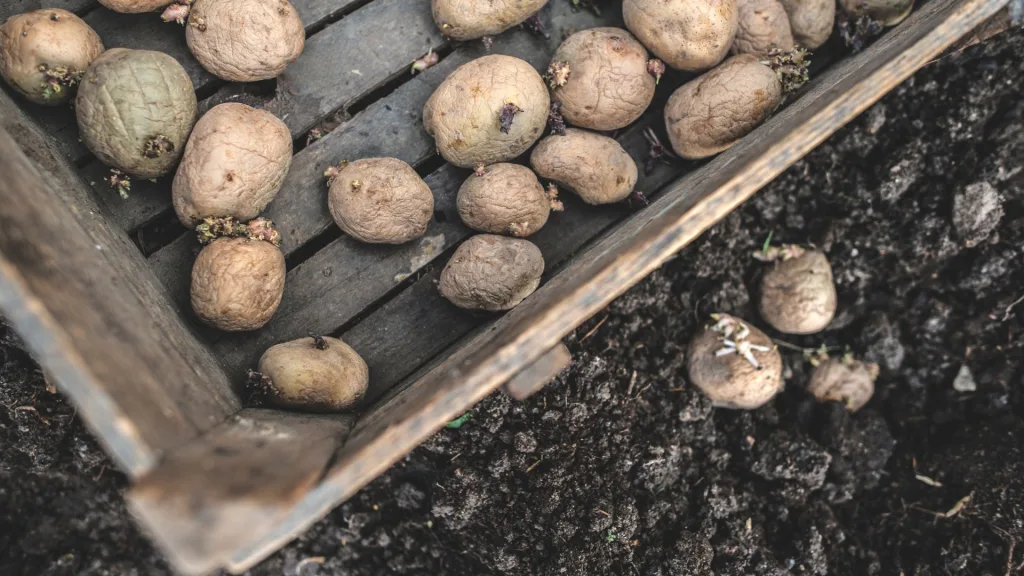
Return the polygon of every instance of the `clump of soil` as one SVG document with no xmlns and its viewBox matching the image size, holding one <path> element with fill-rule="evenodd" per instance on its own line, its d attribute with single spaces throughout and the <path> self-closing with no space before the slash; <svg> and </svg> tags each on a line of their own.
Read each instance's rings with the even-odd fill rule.
<svg viewBox="0 0 1024 576">
<path fill-rule="evenodd" d="M 1024 293 L 1024 144 L 1018 136 L 1024 128 L 1024 32 L 1016 31 L 943 60 L 920 72 L 568 339 L 575 361 L 555 382 L 523 404 L 492 394 L 459 429 L 445 429 L 250 575 L 294 574 L 301 562 L 302 576 L 391 574 L 646 575 L 1003 574 L 1024 561 L 1024 395 L 1024 303 L 1013 305 Z M 0 574 L 165 574 L 169 572 L 131 523 L 120 500 L 121 476 L 103 468 L 106 462 L 65 401 L 45 391 L 44 382 L 5 331 L 0 394 Z M 716 410 L 686 379 L 684 348 L 711 311 L 734 313 L 759 325 L 755 297 L 763 265 L 749 258 L 771 232 L 775 242 L 813 243 L 830 255 L 841 306 L 829 329 L 818 335 L 782 338 L 796 348 L 850 347 L 855 357 L 881 365 L 875 396 L 854 415 L 835 404 L 819 404 L 802 389 L 811 371 L 801 352 L 784 348 L 787 390 L 757 411 Z M 971 248 L 954 226 L 954 197 L 983 181 L 1002 199 L 999 224 Z M 39 415 L 15 407 L 34 405 Z"/>
</svg>

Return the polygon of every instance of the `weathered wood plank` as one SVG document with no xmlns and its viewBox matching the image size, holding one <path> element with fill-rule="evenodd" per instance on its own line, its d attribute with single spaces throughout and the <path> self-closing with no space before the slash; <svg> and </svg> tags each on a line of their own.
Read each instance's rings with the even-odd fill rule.
<svg viewBox="0 0 1024 576">
<path fill-rule="evenodd" d="M 514 399 L 521 401 L 528 398 L 548 384 L 561 372 L 571 364 L 571 355 L 565 343 L 560 343 L 518 372 L 503 385 L 503 390 Z"/>
<path fill-rule="evenodd" d="M 336 449 L 344 440 L 355 418 L 350 415 L 316 415 L 246 408 L 215 429 L 171 454 L 154 470 L 136 483 L 127 496 L 129 506 L 148 528 L 160 546 L 179 570 L 189 574 L 206 574 L 228 561 L 233 550 L 268 531 L 319 480 Z"/>
<path fill-rule="evenodd" d="M 444 41 L 432 20 L 428 4 L 409 0 L 378 0 L 353 12 L 309 39 L 301 56 L 278 79 L 276 96 L 262 106 L 282 119 L 290 128 L 293 138 L 302 137 L 317 122 L 337 109 L 343 108 L 370 93 L 396 75 L 407 72 L 408 66 L 430 48 L 440 46 Z M 116 222 L 129 232 L 170 210 L 170 192 L 173 175 L 164 176 L 155 183 L 144 181 L 133 183 L 133 197 L 124 201 L 101 182 L 107 168 L 94 161 L 86 170 L 90 181 L 99 182 L 97 190 Z M 321 177 L 314 182 L 295 182 L 285 185 L 285 194 L 291 186 L 323 186 Z"/>
<path fill-rule="evenodd" d="M 5 95 L 0 94 L 0 194 L 4 208 L 0 213 L 0 251 L 4 259 L 3 309 L 65 393 L 69 395 L 119 464 L 134 476 L 152 467 L 161 451 L 176 447 L 220 422 L 240 405 L 213 356 L 196 341 L 168 301 L 166 293 L 128 238 L 104 220 L 88 189 L 48 139 Z"/>
<path fill-rule="evenodd" d="M 58 8 L 70 11 L 80 15 L 86 11 L 96 6 L 95 0 L 6 0 L 0 4 L 0 22 L 4 21 L 11 16 L 26 12 L 44 8 Z"/>
<path fill-rule="evenodd" d="M 294 511 L 266 536 L 234 554 L 230 568 L 239 572 L 255 564 L 358 490 L 451 419 L 465 411 L 551 347 L 576 326 L 650 272 L 819 143 L 880 98 L 885 93 L 1006 4 L 1006 0 L 933 0 L 875 45 L 822 75 L 804 96 L 730 150 L 675 183 L 650 206 L 604 237 L 521 305 L 494 323 L 443 363 L 371 413 L 363 416 L 322 483 L 299 502 Z"/>
</svg>

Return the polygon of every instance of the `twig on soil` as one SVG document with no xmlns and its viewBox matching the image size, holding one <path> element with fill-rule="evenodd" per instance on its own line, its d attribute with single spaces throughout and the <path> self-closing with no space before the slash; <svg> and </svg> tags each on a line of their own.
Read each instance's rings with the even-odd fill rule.
<svg viewBox="0 0 1024 576">
<path fill-rule="evenodd" d="M 104 465 L 102 465 L 100 470 L 98 474 L 94 477 L 91 479 L 95 482 L 99 480 L 102 476 L 105 471 L 106 467 L 105 463 Z"/>
<path fill-rule="evenodd" d="M 315 557 L 311 557 L 305 558 L 298 563 L 295 568 L 295 572 L 296 576 L 302 576 L 302 571 L 305 566 L 312 564 L 322 565 L 325 561 L 325 557 L 321 556 L 317 556 Z"/>
<path fill-rule="evenodd" d="M 529 473 L 535 468 L 543 461 L 543 457 L 542 457 L 527 468 L 525 472 Z"/>
<path fill-rule="evenodd" d="M 910 507 L 914 509 L 930 514 L 938 518 L 945 519 L 952 518 L 962 511 L 965 506 L 970 502 L 971 494 L 969 494 L 955 503 L 954 506 L 945 512 L 938 512 L 930 510 L 914 505 Z"/>
<path fill-rule="evenodd" d="M 1006 309 L 1003 317 L 1001 322 L 1006 322 L 1011 317 L 1011 313 L 1014 307 L 1015 307 L 1022 302 L 1024 302 L 1024 294 L 1022 296 L 1009 305 Z"/>
<path fill-rule="evenodd" d="M 595 326 L 579 340 L 580 345 L 581 344 L 597 331 L 607 320 L 610 314 L 606 314 L 606 316 L 600 320 L 596 326 Z"/>
<path fill-rule="evenodd" d="M 912 465 L 915 477 L 919 481 L 933 487 L 941 487 L 944 485 L 942 483 L 922 474 L 918 473 L 917 467 L 916 456 L 912 460 Z"/>
<path fill-rule="evenodd" d="M 14 409 L 17 411 L 30 411 L 34 412 L 39 419 L 41 421 L 48 426 L 50 424 L 49 420 L 40 414 L 38 410 L 33 406 L 21 406 Z"/>
</svg>

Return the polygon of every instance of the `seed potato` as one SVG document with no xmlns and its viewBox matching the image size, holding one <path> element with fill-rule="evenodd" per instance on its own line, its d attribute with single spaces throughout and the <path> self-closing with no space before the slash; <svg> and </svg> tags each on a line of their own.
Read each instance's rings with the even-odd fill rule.
<svg viewBox="0 0 1024 576">
<path fill-rule="evenodd" d="M 258 369 L 261 375 L 268 379 L 273 392 L 270 396 L 271 403 L 283 408 L 315 412 L 343 411 L 353 406 L 365 395 L 369 381 L 369 370 L 367 365 L 354 349 L 339 339 L 330 337 L 309 337 L 274 345 L 265 351 L 260 360 Z"/>
<path fill-rule="evenodd" d="M 423 235 L 433 215 L 434 199 L 431 189 L 408 164 L 395 158 L 367 158 L 348 163 L 339 169 L 331 179 L 328 199 L 329 209 L 337 225 L 347 234 L 363 242 L 374 243 L 399 244 L 407 242 Z"/>
<path fill-rule="evenodd" d="M 807 389 L 819 402 L 841 402 L 853 413 L 868 403 L 874 392 L 874 383 L 880 370 L 877 364 L 863 362 L 849 358 L 828 358 L 815 367 L 810 378 Z"/>
<path fill-rule="evenodd" d="M 825 255 L 817 250 L 804 250 L 794 246 L 786 247 L 790 255 L 782 255 L 762 277 L 759 307 L 762 317 L 777 330 L 789 334 L 813 334 L 825 329 L 833 318 L 837 307 L 837 296 L 831 267 Z"/>
<path fill-rule="evenodd" d="M 247 238 L 231 238 L 223 237 L 214 240 L 201 250 L 193 266 L 191 281 L 191 305 L 198 318 L 210 326 L 227 331 L 245 331 L 256 330 L 266 324 L 276 311 L 282 299 L 286 272 L 284 255 L 273 243 Z"/>
<path fill-rule="evenodd" d="M 517 58 L 501 55 L 488 55 L 469 62 L 459 67 L 436 89 L 424 107 L 423 120 L 425 129 L 435 140 L 438 151 L 449 162 L 457 166 L 468 168 L 512 160 L 532 146 L 542 134 L 548 118 L 550 99 L 547 87 L 540 75 L 529 63 Z"/>
<path fill-rule="evenodd" d="M 824 44 L 830 36 L 834 27 L 836 10 L 835 0 L 780 0 L 788 15 L 791 29 L 795 42 L 810 50 L 815 50 Z"/>
<path fill-rule="evenodd" d="M 99 0 L 100 4 L 113 11 L 123 13 L 142 13 L 155 11 L 164 8 L 176 0 Z"/>
<path fill-rule="evenodd" d="M 455 40 L 470 40 L 499 34 L 524 21 L 544 7 L 548 0 L 431 0 L 433 19 L 444 35 Z"/>
<path fill-rule="evenodd" d="M 173 205 L 180 220 L 187 228 L 194 228 L 203 218 L 230 216 L 242 221 L 248 221 L 259 215 L 273 199 L 279 190 L 288 171 L 292 156 L 292 139 L 288 127 L 271 113 L 238 103 L 226 103 L 215 106 L 198 120 L 188 140 L 172 186 Z"/>
<path fill-rule="evenodd" d="M 784 388 L 781 356 L 771 340 L 761 331 L 738 318 L 725 314 L 716 314 L 708 325 L 704 326 L 690 342 L 687 354 L 687 364 L 690 381 L 700 389 L 712 402 L 715 406 L 734 409 L 755 409 L 764 405 Z"/>
<path fill-rule="evenodd" d="M 553 99 L 560 102 L 563 116 L 571 125 L 603 131 L 620 129 L 634 122 L 650 105 L 655 93 L 656 79 L 648 70 L 648 55 L 646 49 L 627 31 L 617 28 L 596 28 L 574 33 L 562 43 L 553 56 L 549 72 L 549 82 Z"/>
<path fill-rule="evenodd" d="M 839 0 L 840 5 L 844 12 L 853 17 L 867 16 L 885 26 L 894 26 L 902 21 L 909 15 L 913 8 L 914 0 Z"/>
<path fill-rule="evenodd" d="M 719 66 L 680 87 L 670 98 L 665 107 L 665 118 L 670 141 L 675 152 L 684 159 L 699 159 L 709 157 L 727 149 L 766 120 L 781 102 L 782 85 L 775 71 L 759 62 L 757 57 L 746 54 L 731 57 Z"/>
<path fill-rule="evenodd" d="M 74 93 L 74 86 L 79 83 L 90 63 L 103 52 L 104 47 L 98 34 L 78 16 L 65 10 L 50 8 L 19 14 L 8 18 L 0 27 L 0 76 L 19 93 L 36 104 L 56 105 L 68 102 Z"/>
<path fill-rule="evenodd" d="M 168 173 L 179 160 L 196 119 L 197 102 L 192 83 L 182 66 L 173 58 L 160 52 L 114 48 L 105 52 L 90 65 L 79 88 L 75 102 L 78 126 L 85 145 L 104 163 L 139 178 L 152 179 Z"/>
<path fill-rule="evenodd" d="M 243 82 L 266 80 L 279 76 L 287 66 L 298 58 L 304 48 L 305 36 L 304 27 L 294 7 L 286 0 L 196 0 L 190 11 L 186 28 L 186 41 L 194 56 L 207 71 L 225 80 Z"/>
<path fill-rule="evenodd" d="M 519 304 L 539 286 L 544 267 L 543 257 L 539 249 L 527 240 L 487 234 L 472 236 L 459 246 L 441 273 L 439 289 L 442 296 L 460 308 L 493 311 L 509 310 Z"/>
<path fill-rule="evenodd" d="M 567 129 L 565 135 L 550 135 L 542 140 L 531 153 L 530 164 L 541 178 L 551 180 L 575 193 L 588 204 L 597 205 L 619 202 L 628 197 L 633 190 L 638 178 L 637 166 L 631 157 L 618 142 L 607 136 L 579 129 Z"/>
<path fill-rule="evenodd" d="M 528 168 L 517 164 L 501 163 L 488 166 L 469 176 L 459 189 L 457 200 L 458 213 L 465 224 L 474 230 L 496 234 L 508 234 L 519 237 L 530 236 L 544 226 L 548 219 L 553 204 L 560 209 L 560 203 L 549 196 L 532 171 Z"/>
<path fill-rule="evenodd" d="M 626 26 L 650 51 L 672 68 L 688 71 L 701 71 L 713 67 L 725 58 L 731 46 L 738 27 L 738 13 L 736 0 L 623 0 L 623 15 Z"/>
<path fill-rule="evenodd" d="M 775 47 L 782 51 L 791 51 L 794 47 L 794 40 L 788 15 L 779 0 L 737 0 L 739 25 L 732 49 L 734 54 L 750 54 L 761 57 L 768 56 L 770 48 Z"/>
</svg>

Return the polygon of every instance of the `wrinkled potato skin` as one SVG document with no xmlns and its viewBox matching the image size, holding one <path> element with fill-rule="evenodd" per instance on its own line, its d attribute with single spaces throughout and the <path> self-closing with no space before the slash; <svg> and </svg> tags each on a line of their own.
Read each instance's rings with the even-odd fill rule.
<svg viewBox="0 0 1024 576">
<path fill-rule="evenodd" d="M 860 16 L 865 15 L 877 20 L 885 26 L 893 26 L 903 21 L 912 12 L 914 0 L 839 0 L 840 5 L 845 12 L 853 16 Z"/>
<path fill-rule="evenodd" d="M 435 22 L 444 35 L 455 40 L 462 41 L 497 35 L 522 22 L 539 11 L 549 0 L 432 0 L 432 13 Z"/>
<path fill-rule="evenodd" d="M 138 178 L 153 179 L 168 173 L 179 160 L 196 119 L 196 96 L 188 75 L 176 60 L 160 52 L 115 48 L 106 51 L 91 64 L 82 81 L 75 101 L 77 120 L 82 139 L 90 151 L 105 163 Z M 145 157 L 144 153 L 146 142 L 157 135 L 168 138 L 173 149 L 154 158 Z"/>
<path fill-rule="evenodd" d="M 551 180 L 575 193 L 588 204 L 597 205 L 619 202 L 628 197 L 635 187 L 638 177 L 637 166 L 629 154 L 613 138 L 583 130 L 569 128 L 564 136 L 550 135 L 541 141 L 531 154 L 530 164 L 541 178 Z"/>
<path fill-rule="evenodd" d="M 791 51 L 794 47 L 794 40 L 788 15 L 779 0 L 737 0 L 739 23 L 732 49 L 734 54 L 750 54 L 763 57 L 768 55 L 770 49 L 773 45 L 783 51 Z"/>
<path fill-rule="evenodd" d="M 203 218 L 230 216 L 245 222 L 257 217 L 273 199 L 279 190 L 288 171 L 292 157 L 292 139 L 288 127 L 271 113 L 238 103 L 225 103 L 213 107 L 197 122 L 187 143 L 173 183 L 172 192 L 173 205 L 180 220 L 187 228 L 194 228 Z"/>
<path fill-rule="evenodd" d="M 878 366 L 874 364 L 866 364 L 857 360 L 847 361 L 837 358 L 829 358 L 814 368 L 807 389 L 818 401 L 823 402 L 835 401 L 843 403 L 851 412 L 855 412 L 868 403 L 874 392 L 874 382 L 878 374 Z"/>
<path fill-rule="evenodd" d="M 43 9 L 12 16 L 0 26 L 0 75 L 17 91 L 32 102 L 47 105 L 56 105 L 68 102 L 74 93 L 74 89 L 66 89 L 48 98 L 44 93 L 46 77 L 38 68 L 42 65 L 53 67 L 67 67 L 70 71 L 84 72 L 92 61 L 103 52 L 104 47 L 98 34 L 86 23 L 73 13 L 59 9 Z"/>
<path fill-rule="evenodd" d="M 781 0 L 782 5 L 788 14 L 791 30 L 796 43 L 810 50 L 815 50 L 824 44 L 831 35 L 835 23 L 836 5 L 833 0 Z"/>
<path fill-rule="evenodd" d="M 544 269 L 543 256 L 538 248 L 527 240 L 486 234 L 470 237 L 457 249 L 441 274 L 439 289 L 442 296 L 460 308 L 493 311 L 509 310 L 514 307 L 537 289 Z"/>
<path fill-rule="evenodd" d="M 623 15 L 627 29 L 654 54 L 672 68 L 688 71 L 701 71 L 713 67 L 725 58 L 731 46 L 738 27 L 738 12 L 735 0 L 623 0 Z"/>
<path fill-rule="evenodd" d="M 727 149 L 766 120 L 779 105 L 782 93 L 781 83 L 774 71 L 763 65 L 753 55 L 736 55 L 716 68 L 681 86 L 670 98 L 665 107 L 666 124 L 673 150 L 682 158 L 697 159 L 709 157 Z"/>
<path fill-rule="evenodd" d="M 761 367 L 757 368 L 740 355 L 735 353 L 716 357 L 715 352 L 722 349 L 721 334 L 705 327 L 690 341 L 687 354 L 689 380 L 710 399 L 715 406 L 734 409 L 755 409 L 765 404 L 784 388 L 785 383 L 782 377 L 782 363 L 781 356 L 769 337 L 752 325 L 745 323 L 751 331 L 747 339 L 753 344 L 771 348 L 770 352 L 753 352 Z"/>
<path fill-rule="evenodd" d="M 552 62 L 565 62 L 571 69 L 565 85 L 552 89 L 552 98 L 561 102 L 561 111 L 566 121 L 575 126 L 604 131 L 615 130 L 629 125 L 642 115 L 653 99 L 656 86 L 655 78 L 647 70 L 648 55 L 646 49 L 627 31 L 616 28 L 594 28 L 573 34 L 561 44 L 553 56 Z"/>
<path fill-rule="evenodd" d="M 286 272 L 284 256 L 280 250 L 268 242 L 238 238 L 221 238 L 206 246 L 199 254 L 193 266 L 191 282 L 191 304 L 196 315 L 206 324 L 225 331 L 246 331 L 258 329 L 267 323 L 276 311 L 282 299 Z"/>
<path fill-rule="evenodd" d="M 468 168 L 511 160 L 525 152 L 542 134 L 547 122 L 550 104 L 548 89 L 540 75 L 531 65 L 521 59 L 502 55 L 488 55 L 469 62 L 456 69 L 434 92 L 424 107 L 423 120 L 426 131 L 435 138 L 437 149 L 446 160 L 457 166 Z M 513 104 L 524 110 L 516 114 L 508 134 L 501 133 L 499 119 L 502 108 L 507 103 Z"/>
<path fill-rule="evenodd" d="M 99 0 L 100 4 L 115 12 L 128 13 L 140 13 L 156 11 L 165 7 L 172 3 L 175 0 Z"/>
<path fill-rule="evenodd" d="M 330 185 L 328 201 L 330 211 L 337 225 L 347 234 L 363 242 L 372 243 L 401 244 L 420 237 L 424 234 L 433 215 L 434 199 L 431 189 L 408 164 L 395 158 L 368 158 L 352 162 L 343 167 Z"/>
<path fill-rule="evenodd" d="M 323 350 L 316 348 L 314 338 L 304 338 L 274 345 L 265 351 L 259 362 L 258 371 L 271 380 L 275 394 L 270 401 L 281 408 L 315 412 L 330 412 L 347 410 L 365 396 L 369 381 L 369 369 L 364 360 L 349 346 L 340 339 L 329 337 L 322 337 L 327 346 Z"/>
<path fill-rule="evenodd" d="M 777 330 L 789 334 L 813 334 L 825 329 L 831 321 L 837 309 L 837 296 L 831 266 L 823 253 L 816 251 L 807 251 L 803 255 L 783 261 L 775 262 L 762 278 L 759 307 L 762 317 Z"/>
<path fill-rule="evenodd" d="M 286 67 L 300 56 L 304 47 L 305 35 L 304 27 L 294 7 L 286 0 L 196 0 L 191 9 L 186 27 L 186 42 L 197 60 L 210 73 L 228 81 L 247 82 L 271 79 L 280 75 Z"/>
<path fill-rule="evenodd" d="M 521 237 L 530 236 L 544 226 L 550 214 L 550 203 L 544 189 L 533 172 L 528 168 L 517 164 L 499 163 L 484 168 L 482 175 L 471 174 L 460 187 L 457 198 L 457 207 L 460 217 L 467 226 L 478 231 L 495 234 L 510 234 Z M 518 233 L 512 232 L 515 223 Z"/>
</svg>

